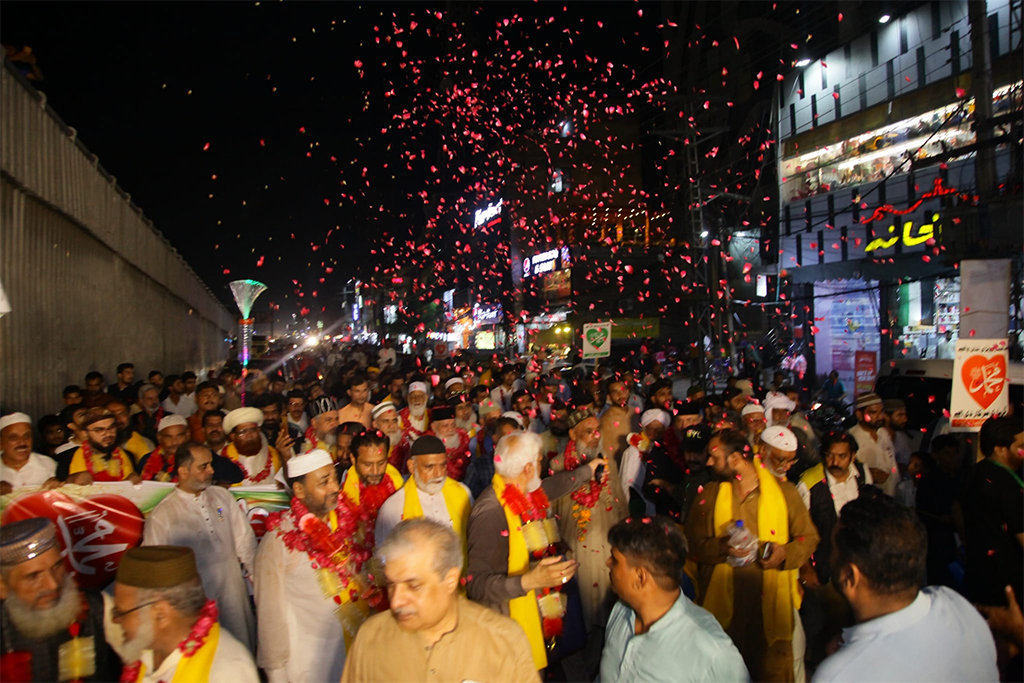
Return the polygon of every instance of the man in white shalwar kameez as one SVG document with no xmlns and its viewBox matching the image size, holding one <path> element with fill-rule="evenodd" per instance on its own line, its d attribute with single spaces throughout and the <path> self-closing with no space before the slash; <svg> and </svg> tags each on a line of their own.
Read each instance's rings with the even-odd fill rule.
<svg viewBox="0 0 1024 683">
<path fill-rule="evenodd" d="M 255 596 L 259 637 L 257 664 L 266 671 L 269 683 L 317 683 L 340 680 L 346 657 L 346 636 L 350 641 L 369 610 L 364 600 L 351 601 L 352 592 L 364 594 L 361 569 L 348 561 L 350 544 L 354 539 L 356 525 L 353 515 L 344 502 L 339 505 L 340 489 L 331 455 L 322 450 L 316 449 L 287 461 L 288 482 L 294 494 L 290 509 L 268 518 L 268 531 L 261 541 L 256 557 Z M 330 556 L 343 555 L 345 560 L 331 568 L 315 568 L 311 550 L 323 559 L 319 551 L 323 543 L 331 543 Z"/>
<path fill-rule="evenodd" d="M 237 640 L 254 652 L 256 643 L 255 621 L 250 604 L 245 575 L 251 575 L 254 567 L 257 544 L 250 524 L 231 494 L 223 488 L 211 485 L 213 476 L 212 452 L 206 447 L 191 441 L 182 446 L 175 454 L 175 465 L 179 479 L 176 489 L 158 504 L 148 517 L 145 524 L 143 545 L 168 545 L 189 547 L 194 551 L 203 585 L 208 597 L 216 600 L 220 611 L 220 622 Z"/>
</svg>

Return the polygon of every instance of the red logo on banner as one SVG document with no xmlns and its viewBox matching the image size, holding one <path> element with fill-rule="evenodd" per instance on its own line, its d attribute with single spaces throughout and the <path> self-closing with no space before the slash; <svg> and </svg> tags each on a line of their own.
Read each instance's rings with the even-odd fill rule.
<svg viewBox="0 0 1024 683">
<path fill-rule="evenodd" d="M 998 398 L 1005 387 L 1007 372 L 1006 360 L 1004 356 L 987 357 L 983 355 L 975 355 L 966 359 L 961 366 L 961 374 L 964 386 L 971 397 L 981 408 L 986 409 Z"/>
<path fill-rule="evenodd" d="M 120 559 L 125 551 L 139 544 L 142 538 L 144 517 L 137 507 L 126 498 L 112 494 L 102 494 L 78 500 L 58 491 L 45 491 L 31 494 L 15 500 L 5 510 L 2 520 L 3 524 L 39 517 L 47 518 L 54 522 L 67 567 L 75 573 L 78 584 L 84 589 L 101 589 L 113 579 Z"/>
</svg>

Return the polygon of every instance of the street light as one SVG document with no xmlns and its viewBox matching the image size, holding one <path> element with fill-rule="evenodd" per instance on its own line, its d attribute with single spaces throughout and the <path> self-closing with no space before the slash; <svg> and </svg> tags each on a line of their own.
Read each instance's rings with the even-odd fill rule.
<svg viewBox="0 0 1024 683">
<path fill-rule="evenodd" d="M 799 68 L 805 67 L 806 66 L 810 64 L 811 60 L 808 58 L 804 58 L 796 62 L 795 66 Z"/>
<path fill-rule="evenodd" d="M 889 22 L 891 18 L 892 17 L 888 14 L 883 14 L 878 20 L 880 24 L 885 24 Z"/>
</svg>

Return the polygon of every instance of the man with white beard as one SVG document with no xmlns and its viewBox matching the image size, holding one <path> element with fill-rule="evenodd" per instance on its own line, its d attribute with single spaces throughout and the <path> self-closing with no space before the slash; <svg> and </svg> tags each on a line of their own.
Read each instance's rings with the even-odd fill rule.
<svg viewBox="0 0 1024 683">
<path fill-rule="evenodd" d="M 119 679 L 120 661 L 106 643 L 103 625 L 103 601 L 99 594 L 79 591 L 71 574 L 66 571 L 53 523 L 42 517 L 4 524 L 0 532 L 0 596 L 2 600 L 3 652 L 0 656 L 0 680 L 37 681 L 79 680 L 84 681 L 112 681 Z"/>
<path fill-rule="evenodd" d="M 469 403 L 464 393 L 452 398 L 450 402 L 455 407 L 455 424 L 456 428 L 466 431 L 470 438 L 471 442 L 471 452 L 476 453 L 475 440 L 481 425 L 477 423 L 475 409 L 473 404 Z"/>
<path fill-rule="evenodd" d="M 608 458 L 602 478 L 591 481 L 570 495 L 553 501 L 552 505 L 559 522 L 561 536 L 568 545 L 579 565 L 579 588 L 588 632 L 604 626 L 615 600 L 610 585 L 610 578 L 605 562 L 611 551 L 607 538 L 608 530 L 628 515 L 628 503 L 614 458 Z M 551 459 L 550 466 L 551 472 L 573 471 L 603 456 L 601 437 L 598 418 L 590 408 L 574 410 L 568 421 L 570 438 L 564 453 Z"/>
<path fill-rule="evenodd" d="M 337 460 L 336 438 L 335 431 L 338 427 L 340 418 L 336 401 L 328 396 L 322 396 L 310 402 L 307 412 L 311 415 L 310 426 L 305 435 L 305 440 L 301 452 L 305 453 L 315 449 L 323 450 L 329 453 L 333 459 Z"/>
<path fill-rule="evenodd" d="M 428 394 L 428 388 L 426 382 L 417 381 L 410 384 L 407 398 L 408 406 L 400 411 L 401 427 L 404 433 L 403 438 L 410 444 L 420 437 L 427 433 L 430 425 L 431 416 L 427 406 Z"/>
<path fill-rule="evenodd" d="M 446 450 L 442 441 L 435 436 L 426 435 L 413 443 L 409 463 L 410 477 L 402 488 L 390 497 L 381 507 L 376 520 L 375 542 L 378 546 L 383 543 L 392 530 L 400 521 L 418 517 L 426 517 L 450 527 L 460 540 L 464 552 L 466 547 L 466 528 L 473 501 L 470 491 L 464 484 L 446 476 L 447 461 Z"/>
<path fill-rule="evenodd" d="M 258 683 L 259 677 L 251 653 L 218 623 L 218 609 L 215 600 L 207 599 L 196 565 L 195 555 L 190 548 L 171 546 L 147 546 L 130 549 L 122 557 L 118 568 L 114 590 L 113 622 L 121 626 L 125 639 L 119 651 L 126 664 L 120 680 L 153 683 L 160 681 L 201 681 L 211 683 Z"/>
<path fill-rule="evenodd" d="M 401 429 L 399 415 L 395 405 L 390 402 L 382 402 L 374 407 L 372 413 L 372 428 L 383 433 L 388 437 L 389 443 L 388 461 L 401 471 L 404 456 L 401 451 L 403 433 Z"/>
<path fill-rule="evenodd" d="M 435 406 L 432 412 L 432 433 L 443 443 L 447 457 L 447 476 L 460 482 L 463 478 L 470 459 L 471 449 L 470 438 L 467 432 L 456 427 L 455 420 L 455 408 L 449 405 Z"/>
</svg>

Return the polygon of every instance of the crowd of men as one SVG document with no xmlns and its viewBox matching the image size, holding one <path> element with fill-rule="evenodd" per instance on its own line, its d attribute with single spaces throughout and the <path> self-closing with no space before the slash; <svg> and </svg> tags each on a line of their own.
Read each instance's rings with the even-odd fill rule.
<svg viewBox="0 0 1024 683">
<path fill-rule="evenodd" d="M 331 351 L 333 357 L 288 379 L 281 373 L 242 378 L 230 364 L 215 378 L 152 373 L 141 383 L 126 362 L 108 387 L 98 371 L 64 390 L 62 412 L 37 419 L 16 411 L 0 417 L 1 492 L 108 482 L 168 481 L 176 486 L 146 518 L 142 545 L 124 553 L 107 597 L 79 589 L 66 569 L 53 523 L 38 517 L 0 527 L 0 580 L 4 633 L 1 680 L 254 681 L 286 682 L 435 680 L 784 681 L 1018 680 L 1024 627 L 1019 606 L 1024 572 L 1024 430 L 1020 412 L 987 420 L 978 435 L 960 439 L 939 423 L 926 436 L 927 450 L 913 452 L 903 402 L 862 393 L 853 405 L 857 423 L 847 431 L 816 433 L 800 409 L 800 394 L 780 376 L 764 391 L 749 379 L 731 378 L 722 393 L 710 394 L 697 383 L 678 398 L 659 368 L 559 368 L 542 356 L 516 362 L 403 367 L 387 345 L 375 356 L 362 347 Z M 258 485 L 288 491 L 290 507 L 270 517 L 259 542 L 229 488 Z"/>
</svg>

